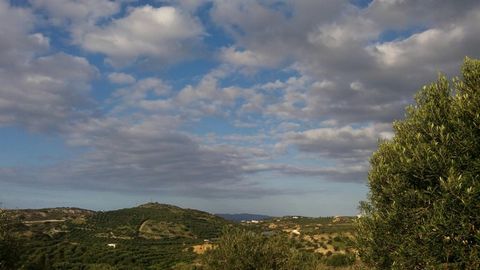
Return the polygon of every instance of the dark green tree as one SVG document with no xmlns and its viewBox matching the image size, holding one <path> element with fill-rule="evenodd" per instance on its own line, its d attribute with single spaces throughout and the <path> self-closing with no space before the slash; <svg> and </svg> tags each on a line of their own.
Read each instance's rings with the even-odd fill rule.
<svg viewBox="0 0 480 270">
<path fill-rule="evenodd" d="M 393 123 L 394 137 L 390 140 L 380 142 L 378 149 L 370 159 L 371 167 L 368 178 L 370 190 L 368 201 L 361 203 L 360 208 L 363 215 L 357 222 L 357 243 L 359 254 L 363 261 L 377 269 L 480 269 L 480 61 L 466 58 L 461 71 L 462 76 L 449 82 L 443 75 L 434 83 L 423 87 L 415 97 L 416 104 L 406 108 L 406 119 Z"/>
<path fill-rule="evenodd" d="M 238 229 L 227 229 L 220 239 L 217 246 L 206 253 L 202 259 L 202 263 L 205 269 L 210 270 L 288 270 L 315 269 L 316 260 L 313 254 L 302 252 L 295 248 L 293 241 L 286 236 L 282 235 L 278 235 L 267 237 L 260 234 L 249 231 Z"/>
</svg>

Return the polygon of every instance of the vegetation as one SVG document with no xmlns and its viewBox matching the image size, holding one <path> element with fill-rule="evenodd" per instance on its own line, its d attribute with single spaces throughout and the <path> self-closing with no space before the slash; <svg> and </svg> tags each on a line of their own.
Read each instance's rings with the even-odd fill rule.
<svg viewBox="0 0 480 270">
<path fill-rule="evenodd" d="M 0 269 L 14 269 L 17 265 L 20 255 L 20 242 L 14 237 L 12 232 L 15 226 L 15 222 L 6 215 L 4 211 L 0 209 Z"/>
<path fill-rule="evenodd" d="M 8 254 L 13 254 L 11 264 L 6 269 L 162 269 L 188 270 L 223 269 L 251 269 L 241 267 L 252 267 L 262 269 L 331 269 L 335 268 L 348 269 L 344 266 L 356 265 L 351 236 L 353 217 L 323 217 L 319 218 L 295 217 L 272 218 L 268 220 L 256 222 L 232 223 L 205 212 L 156 203 L 150 203 L 136 207 L 112 211 L 98 212 L 74 208 L 61 208 L 29 210 L 7 210 L 5 217 L 18 222 L 8 222 L 10 229 L 5 234 L 9 241 L 8 249 L 2 250 L 2 259 Z M 11 243 L 25 243 L 16 249 L 11 249 Z M 222 263 L 222 256 L 233 266 L 227 267 Z M 8 253 L 14 250 L 19 252 Z"/>
<path fill-rule="evenodd" d="M 217 247 L 209 250 L 205 255 L 203 259 L 203 264 L 206 270 L 212 270 L 236 269 L 241 270 L 279 270 L 314 269 L 316 262 L 313 254 L 302 252 L 294 248 L 295 244 L 293 240 L 283 235 L 277 235 L 269 237 L 256 233 L 242 229 L 232 229 L 226 231 L 219 241 Z"/>
<path fill-rule="evenodd" d="M 203 243 L 205 239 L 212 240 L 219 237 L 223 227 L 233 226 L 229 222 L 205 212 L 181 208 L 173 206 L 154 203 L 149 203 L 138 207 L 102 212 L 95 212 L 86 210 L 62 208 L 33 210 L 11 210 L 6 213 L 9 218 L 18 219 L 22 222 L 14 225 L 5 235 L 10 239 L 8 248 L 1 250 L 1 258 L 10 258 L 12 240 L 18 239 L 26 244 L 19 248 L 20 253 L 13 261 L 19 263 L 15 267 L 9 266 L 4 269 L 164 269 L 170 269 L 182 264 L 191 265 L 198 256 L 191 247 Z"/>
<path fill-rule="evenodd" d="M 363 217 L 359 219 L 356 236 L 359 254 L 364 261 L 376 269 L 480 269 L 480 61 L 466 58 L 462 70 L 462 77 L 449 82 L 443 75 L 436 82 L 424 87 L 415 97 L 416 104 L 407 108 L 405 120 L 394 122 L 393 126 L 395 135 L 393 139 L 381 142 L 378 149 L 371 158 L 371 169 L 369 173 L 370 192 L 368 201 L 361 204 Z"/>
</svg>

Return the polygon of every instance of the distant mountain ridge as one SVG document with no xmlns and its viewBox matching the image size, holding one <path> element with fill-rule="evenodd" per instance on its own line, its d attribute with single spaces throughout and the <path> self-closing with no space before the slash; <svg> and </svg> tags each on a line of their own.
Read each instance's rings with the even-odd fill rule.
<svg viewBox="0 0 480 270">
<path fill-rule="evenodd" d="M 236 222 L 240 222 L 244 220 L 246 221 L 249 220 L 262 220 L 274 218 L 272 216 L 257 214 L 239 213 L 241 214 L 225 214 L 219 213 L 221 214 L 214 214 L 227 220 Z"/>
</svg>

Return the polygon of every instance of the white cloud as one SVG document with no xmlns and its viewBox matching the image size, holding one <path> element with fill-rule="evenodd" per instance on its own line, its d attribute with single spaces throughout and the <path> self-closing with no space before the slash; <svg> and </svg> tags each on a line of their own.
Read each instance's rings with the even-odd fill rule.
<svg viewBox="0 0 480 270">
<path fill-rule="evenodd" d="M 453 75 L 465 55 L 478 55 L 479 34 L 477 25 L 480 21 L 478 1 L 467 0 L 460 3 L 445 1 L 373 1 L 367 8 L 358 8 L 345 1 L 288 1 L 281 5 L 275 5 L 268 1 L 215 1 L 211 17 L 235 39 L 235 43 L 223 51 L 224 62 L 251 65 L 270 62 L 262 59 L 276 59 L 276 68 L 285 67 L 298 72 L 299 76 L 310 77 L 319 82 L 327 80 L 332 84 L 322 87 L 314 82 L 296 90 L 279 92 L 284 86 L 271 82 L 269 86 L 277 95 L 268 95 L 264 98 L 269 101 L 264 108 L 263 113 L 285 119 L 293 118 L 325 121 L 334 120 L 341 125 L 359 122 L 363 123 L 373 121 L 390 122 L 401 117 L 405 106 L 410 102 L 415 91 L 424 83 L 434 79 L 440 70 Z M 404 40 L 383 41 L 391 33 L 396 33 Z M 420 28 L 422 32 L 408 36 Z M 360 84 L 351 82 L 362 82 L 362 89 L 358 91 Z"/>
<path fill-rule="evenodd" d="M 30 2 L 34 8 L 44 10 L 48 13 L 51 20 L 57 24 L 64 23 L 65 21 L 70 22 L 74 22 L 76 23 L 89 21 L 93 22 L 100 18 L 110 16 L 120 11 L 120 1 L 102 0 L 30 0 Z"/>
<path fill-rule="evenodd" d="M 0 83 L 0 125 L 15 125 L 37 131 L 51 131 L 61 129 L 74 118 L 80 117 L 88 112 L 84 111 L 92 102 L 89 96 L 90 82 L 96 75 L 97 71 L 85 58 L 73 56 L 62 53 L 58 53 L 51 55 L 46 54 L 49 48 L 49 39 L 42 34 L 33 32 L 35 19 L 30 10 L 23 8 L 10 7 L 6 2 L 0 0 L 0 36 Z"/>
<path fill-rule="evenodd" d="M 244 157 L 230 148 L 212 147 L 200 143 L 187 134 L 176 131 L 179 121 L 173 117 L 155 115 L 157 116 L 131 117 L 113 117 L 91 118 L 87 121 L 79 122 L 69 127 L 67 141 L 69 145 L 87 149 L 83 154 L 75 158 L 56 165 L 25 171 L 18 170 L 14 168 L 0 168 L 3 182 L 14 181 L 23 183 L 62 186 L 95 190 L 106 190 L 120 192 L 165 193 L 204 197 L 223 196 L 227 193 L 243 196 L 234 187 L 244 186 L 243 192 L 250 191 L 255 193 L 255 188 L 246 186 L 243 180 L 244 172 L 242 168 L 245 163 Z M 217 194 L 218 189 L 222 189 L 225 193 Z"/>
<path fill-rule="evenodd" d="M 11 69 L 7 72 L 0 73 L 0 82 L 3 86 L 0 90 L 0 113 L 2 117 L 0 125 L 19 125 L 37 131 L 56 130 L 69 123 L 72 118 L 81 117 L 83 113 L 89 113 L 81 110 L 92 104 L 89 95 L 90 83 L 97 71 L 83 58 L 68 55 L 60 53 L 31 60 L 29 64 Z"/>
<path fill-rule="evenodd" d="M 173 99 L 173 102 L 178 106 L 182 108 L 182 112 L 198 117 L 202 117 L 207 115 L 222 114 L 226 114 L 229 109 L 234 105 L 236 100 L 243 95 L 243 90 L 239 87 L 220 87 L 220 81 L 231 73 L 229 73 L 230 71 L 223 67 L 220 68 L 212 70 L 201 78 L 201 79 L 196 85 L 188 85 L 181 89 Z"/>
<path fill-rule="evenodd" d="M 1 38 L 0 41 L 0 63 L 2 67 L 7 68 L 11 65 L 20 62 L 28 61 L 34 52 L 47 50 L 49 46 L 48 38 L 40 33 L 33 33 L 35 17 L 27 8 L 11 7 L 8 3 L 8 1 L 2 0 L 0 2 L 0 25 L 3 25 L 0 29 Z"/>
<path fill-rule="evenodd" d="M 260 67 L 270 67 L 276 65 L 277 60 L 267 58 L 267 56 L 263 54 L 258 54 L 252 51 L 248 50 L 239 50 L 233 47 L 226 48 L 222 48 L 220 53 L 220 57 L 222 61 L 228 63 L 238 66 L 257 68 Z"/>
<path fill-rule="evenodd" d="M 206 1 L 158 1 L 154 3 L 172 3 L 171 7 L 136 6 L 118 2 L 85 0 L 31 0 L 36 16 L 27 8 L 12 8 L 4 1 L 0 0 L 1 39 L 0 46 L 0 125 L 17 125 L 35 130 L 62 130 L 70 145 L 89 150 L 75 160 L 37 174 L 46 183 L 57 182 L 72 186 L 120 190 L 176 191 L 191 195 L 197 193 L 212 195 L 216 191 L 225 194 L 260 191 L 246 180 L 251 173 L 280 173 L 284 177 L 310 177 L 340 181 L 364 181 L 368 157 L 376 146 L 378 137 L 391 137 L 390 122 L 401 117 L 405 106 L 419 86 L 435 77 L 438 71 L 458 70 L 458 65 L 465 54 L 476 56 L 480 53 L 479 1 L 374 1 L 364 9 L 356 8 L 346 0 L 302 1 L 212 0 L 212 7 L 202 20 L 218 24 L 202 26 L 197 15 L 198 7 Z M 211 70 L 192 78 L 186 86 L 161 77 L 162 72 L 136 78 L 127 73 L 115 72 L 108 74 L 108 79 L 119 87 L 99 110 L 106 115 L 93 117 L 95 109 L 89 110 L 89 84 L 97 72 L 85 58 L 60 53 L 50 54 L 50 38 L 34 29 L 42 29 L 36 18 L 44 18 L 71 34 L 71 42 L 90 53 L 102 53 L 115 65 L 126 65 L 136 61 L 161 63 L 178 61 L 192 54 L 209 30 L 220 26 L 234 42 L 226 44 L 205 44 L 221 62 Z M 228 124 L 247 130 L 250 135 L 238 134 L 218 135 L 214 126 L 210 135 L 200 136 L 178 131 L 193 129 L 191 123 L 202 125 L 205 130 L 212 114 L 233 133 Z M 273 70 L 247 77 L 242 71 L 260 68 Z M 0 173 L 11 178 L 15 171 L 0 168 Z M 392 31 L 397 39 L 385 41 Z"/>
<path fill-rule="evenodd" d="M 341 47 L 352 42 L 365 43 L 377 37 L 379 28 L 375 23 L 367 18 L 355 16 L 358 15 L 354 13 L 350 15 L 352 16 L 344 17 L 342 21 L 329 24 L 325 24 L 319 25 L 315 31 L 308 33 L 308 41 L 316 45 L 324 45 L 332 48 Z"/>
<path fill-rule="evenodd" d="M 355 128 L 351 126 L 335 127 L 329 127 L 306 130 L 301 132 L 288 132 L 284 137 L 284 144 L 289 145 L 294 145 L 301 151 L 309 153 L 314 153 L 328 158 L 353 159 L 358 160 L 359 158 L 364 161 L 373 151 L 377 147 L 378 139 L 388 139 L 392 137 L 391 128 L 389 124 L 373 124 L 359 128 Z"/>
<path fill-rule="evenodd" d="M 101 20 L 108 18 L 113 15 L 118 13 L 121 9 L 121 1 L 101 0 L 29 0 L 33 8 L 38 12 L 43 13 L 42 18 L 44 14 L 47 22 L 57 27 L 63 27 L 70 35 L 71 41 L 75 44 L 80 43 L 84 34 L 91 29 L 95 29 L 95 25 Z"/>
<path fill-rule="evenodd" d="M 383 64 L 387 66 L 409 66 L 420 60 L 425 61 L 430 63 L 442 58 L 437 52 L 451 52 L 446 55 L 451 55 L 461 44 L 464 41 L 466 33 L 462 27 L 456 26 L 445 28 L 446 29 L 429 29 L 423 32 L 414 35 L 404 40 L 381 43 L 369 47 L 370 52 Z"/>
<path fill-rule="evenodd" d="M 116 105 L 112 112 L 120 112 L 127 109 L 161 110 L 169 109 L 174 104 L 169 105 L 170 101 L 167 101 L 165 98 L 170 95 L 171 87 L 160 79 L 152 77 L 148 78 L 142 79 L 126 87 L 118 89 L 112 94 L 112 100 Z"/>
<path fill-rule="evenodd" d="M 125 17 L 114 20 L 109 24 L 91 29 L 84 35 L 81 44 L 85 49 L 94 52 L 100 52 L 107 55 L 115 64 L 124 64 L 142 57 L 151 57 L 160 59 L 166 61 L 176 61 L 190 54 L 192 46 L 200 40 L 203 33 L 203 29 L 200 23 L 196 19 L 174 7 L 161 7 L 157 8 L 150 6 L 144 6 L 133 8 Z"/>
<path fill-rule="evenodd" d="M 136 80 L 134 77 L 128 74 L 124 73 L 113 72 L 108 75 L 108 79 L 113 83 L 118 84 L 130 84 L 135 82 Z"/>
</svg>

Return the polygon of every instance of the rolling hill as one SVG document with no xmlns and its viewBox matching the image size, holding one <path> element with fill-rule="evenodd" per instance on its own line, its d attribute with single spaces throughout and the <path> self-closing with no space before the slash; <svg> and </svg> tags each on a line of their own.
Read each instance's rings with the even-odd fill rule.
<svg viewBox="0 0 480 270">
<path fill-rule="evenodd" d="M 14 228 L 13 232 L 20 240 L 21 254 L 19 269 L 175 269 L 198 269 L 199 255 L 217 244 L 217 239 L 226 227 L 239 227 L 268 237 L 279 234 L 284 234 L 295 241 L 295 247 L 302 252 L 311 253 L 318 257 L 325 266 L 335 265 L 338 259 L 345 259 L 344 265 L 355 264 L 353 244 L 353 217 L 320 217 L 316 218 L 295 216 L 275 217 L 268 218 L 261 215 L 229 215 L 225 218 L 245 220 L 250 222 L 234 222 L 206 212 L 158 203 L 147 203 L 136 207 L 107 211 L 94 211 L 76 208 L 59 208 L 12 210 L 4 211 Z M 251 222 L 252 218 L 258 222 Z"/>
<path fill-rule="evenodd" d="M 88 267 L 114 266 L 118 269 L 170 269 L 178 263 L 192 263 L 196 257 L 195 247 L 218 237 L 225 226 L 235 226 L 231 223 L 222 218 L 206 212 L 157 203 L 148 203 L 136 207 L 109 211 L 93 211 L 75 208 L 29 209 L 21 210 L 7 210 L 7 215 L 13 220 L 17 221 L 15 231 L 18 236 L 24 239 L 22 262 L 23 266 L 28 269 L 89 269 Z"/>
</svg>

